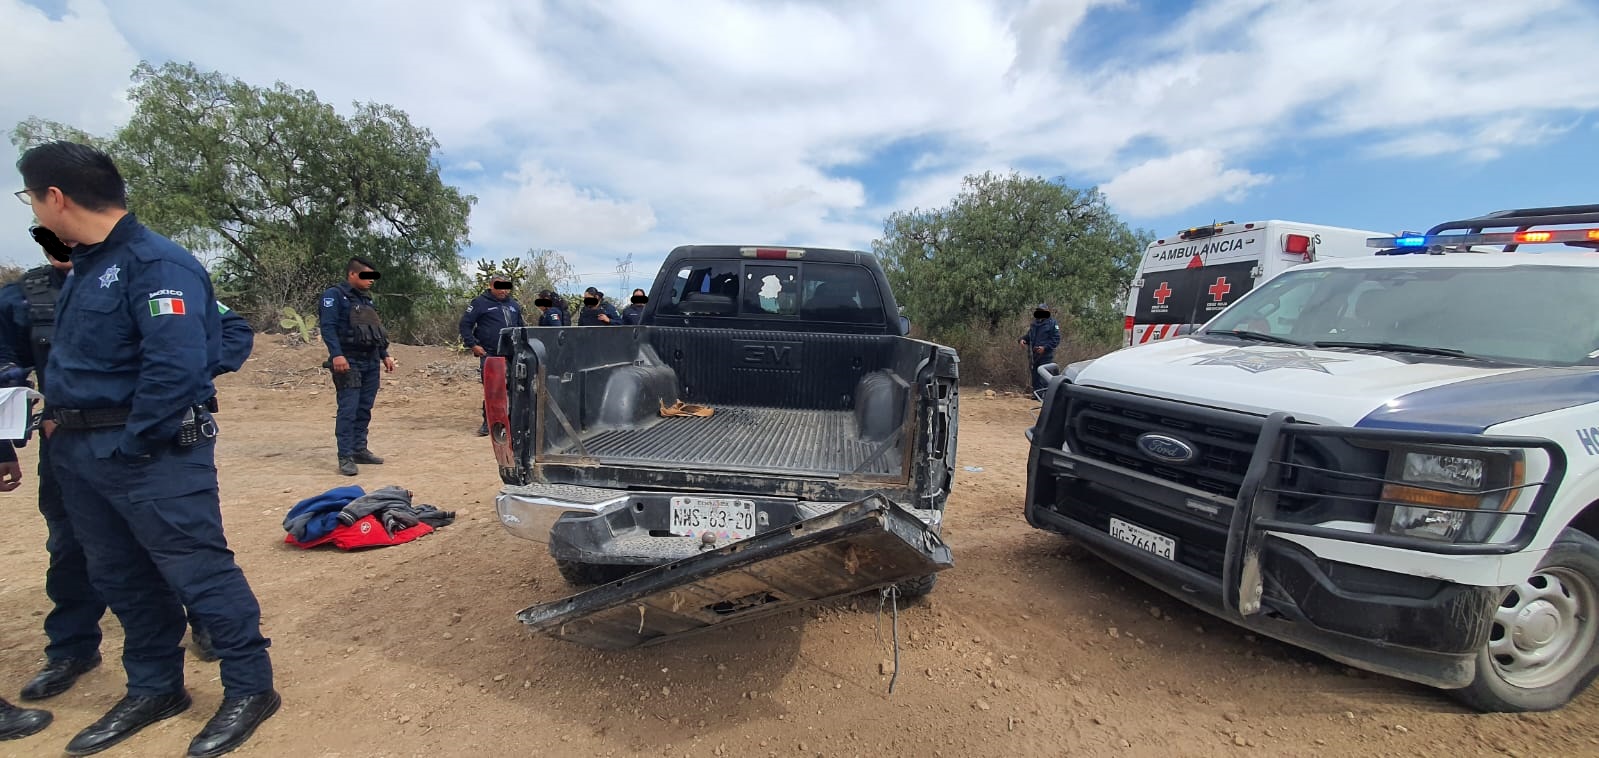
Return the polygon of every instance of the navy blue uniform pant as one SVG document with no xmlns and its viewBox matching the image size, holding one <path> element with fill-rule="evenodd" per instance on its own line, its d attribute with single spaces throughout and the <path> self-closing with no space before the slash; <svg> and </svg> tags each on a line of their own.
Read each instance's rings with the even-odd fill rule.
<svg viewBox="0 0 1599 758">
<path fill-rule="evenodd" d="M 41 434 L 36 442 L 39 453 L 39 508 L 47 527 L 46 549 L 49 557 L 44 588 L 53 608 L 45 618 L 44 629 L 47 639 L 45 653 L 48 660 L 93 658 L 98 652 L 103 637 L 99 623 L 108 607 L 90 581 L 86 557 L 67 514 L 50 460 L 50 440 Z M 198 633 L 201 627 L 191 612 L 188 621 Z"/>
<path fill-rule="evenodd" d="M 1054 361 L 1053 351 L 1047 351 L 1042 354 L 1029 352 L 1031 360 L 1030 365 L 1031 385 L 1034 392 L 1040 391 L 1046 388 L 1047 384 L 1045 380 L 1039 373 L 1038 368 Z"/>
<path fill-rule="evenodd" d="M 51 441 L 40 435 L 36 442 L 39 453 L 39 508 L 47 527 L 46 547 L 49 558 L 44 589 L 53 606 L 45 619 L 44 628 L 48 640 L 45 650 L 48 660 L 91 658 L 98 653 L 102 637 L 99 623 L 107 607 L 90 582 L 85 555 L 69 520 L 50 460 Z"/>
<path fill-rule="evenodd" d="M 95 431 L 57 430 L 51 441 L 51 461 L 73 531 L 81 543 L 93 585 L 124 626 L 124 661 L 129 695 L 150 696 L 172 693 L 183 687 L 183 651 L 180 645 L 185 626 L 185 606 L 203 624 L 221 661 L 221 678 L 227 698 L 270 691 L 273 679 L 267 640 L 260 634 L 260 606 L 226 543 L 221 522 L 213 441 L 191 448 L 161 447 L 149 458 L 135 459 L 108 454 L 123 431 L 119 428 Z"/>
<path fill-rule="evenodd" d="M 360 387 L 335 389 L 337 406 L 335 432 L 339 458 L 351 457 L 356 451 L 367 450 L 371 412 L 380 386 L 381 362 L 377 359 L 348 359 L 350 372 L 359 374 Z"/>
</svg>

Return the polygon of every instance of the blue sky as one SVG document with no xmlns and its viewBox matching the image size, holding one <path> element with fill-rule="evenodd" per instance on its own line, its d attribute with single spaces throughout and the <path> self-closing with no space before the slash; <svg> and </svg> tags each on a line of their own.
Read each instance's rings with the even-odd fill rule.
<svg viewBox="0 0 1599 758">
<path fill-rule="evenodd" d="M 533 247 L 557 249 L 584 275 L 582 284 L 618 291 L 617 260 L 631 254 L 639 285 L 672 246 L 696 242 L 764 242 L 868 248 L 893 210 L 945 205 L 968 173 L 1015 170 L 1102 188 L 1128 223 L 1162 234 L 1208 221 L 1286 219 L 1394 231 L 1503 208 L 1599 201 L 1599 78 L 1592 75 L 1599 6 L 1591 0 L 1208 0 L 1192 3 L 1155 0 L 795 0 L 791 2 L 514 0 L 207 3 L 200 0 L 0 0 L 0 125 L 36 114 L 106 134 L 127 118 L 127 76 L 138 60 L 191 62 L 262 86 L 281 80 L 345 109 L 356 100 L 392 103 L 437 134 L 445 178 L 477 196 L 468 257 L 500 258 Z M 0 258 L 31 262 L 21 205 L 0 210 L 0 226 L 18 227 L 17 242 L 0 246 Z"/>
</svg>

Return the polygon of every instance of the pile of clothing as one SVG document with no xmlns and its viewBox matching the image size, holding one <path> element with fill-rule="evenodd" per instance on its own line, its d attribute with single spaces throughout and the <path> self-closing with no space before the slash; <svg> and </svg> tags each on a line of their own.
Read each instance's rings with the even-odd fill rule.
<svg viewBox="0 0 1599 758">
<path fill-rule="evenodd" d="M 283 524 L 286 531 L 285 542 L 303 549 L 330 543 L 345 550 L 388 546 L 412 541 L 454 521 L 454 512 L 441 510 L 431 505 L 412 505 L 412 492 L 397 486 L 389 486 L 367 493 L 359 486 L 344 486 L 298 502 L 286 515 Z"/>
</svg>

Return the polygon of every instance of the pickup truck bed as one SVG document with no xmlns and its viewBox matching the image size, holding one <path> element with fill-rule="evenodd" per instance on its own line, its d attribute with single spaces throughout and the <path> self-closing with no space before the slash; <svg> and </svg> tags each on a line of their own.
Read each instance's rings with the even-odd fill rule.
<svg viewBox="0 0 1599 758">
<path fill-rule="evenodd" d="M 581 437 L 581 446 L 572 443 L 558 453 L 564 455 L 588 454 L 594 457 L 664 464 L 714 466 L 774 472 L 856 474 L 896 474 L 902 461 L 887 454 L 881 443 L 858 437 L 853 411 L 727 405 L 715 407 L 711 418 L 687 417 L 660 418 L 636 427 L 593 431 Z"/>
</svg>

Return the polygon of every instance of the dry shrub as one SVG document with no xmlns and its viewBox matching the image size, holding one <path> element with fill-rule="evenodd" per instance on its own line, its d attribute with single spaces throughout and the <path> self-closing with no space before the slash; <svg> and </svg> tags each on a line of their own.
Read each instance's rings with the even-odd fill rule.
<svg viewBox="0 0 1599 758">
<path fill-rule="evenodd" d="M 956 349 L 960 356 L 962 386 L 966 388 L 992 388 L 998 390 L 1030 390 L 1031 364 L 1028 352 L 1018 341 L 1027 330 L 1029 321 L 1019 321 L 1011 327 L 992 330 L 985 324 L 974 323 L 932 340 Z M 1061 343 L 1055 352 L 1054 361 L 1063 366 L 1076 361 L 1097 357 L 1117 348 L 1117 342 L 1085 337 L 1074 332 L 1068 318 L 1061 321 Z"/>
</svg>

